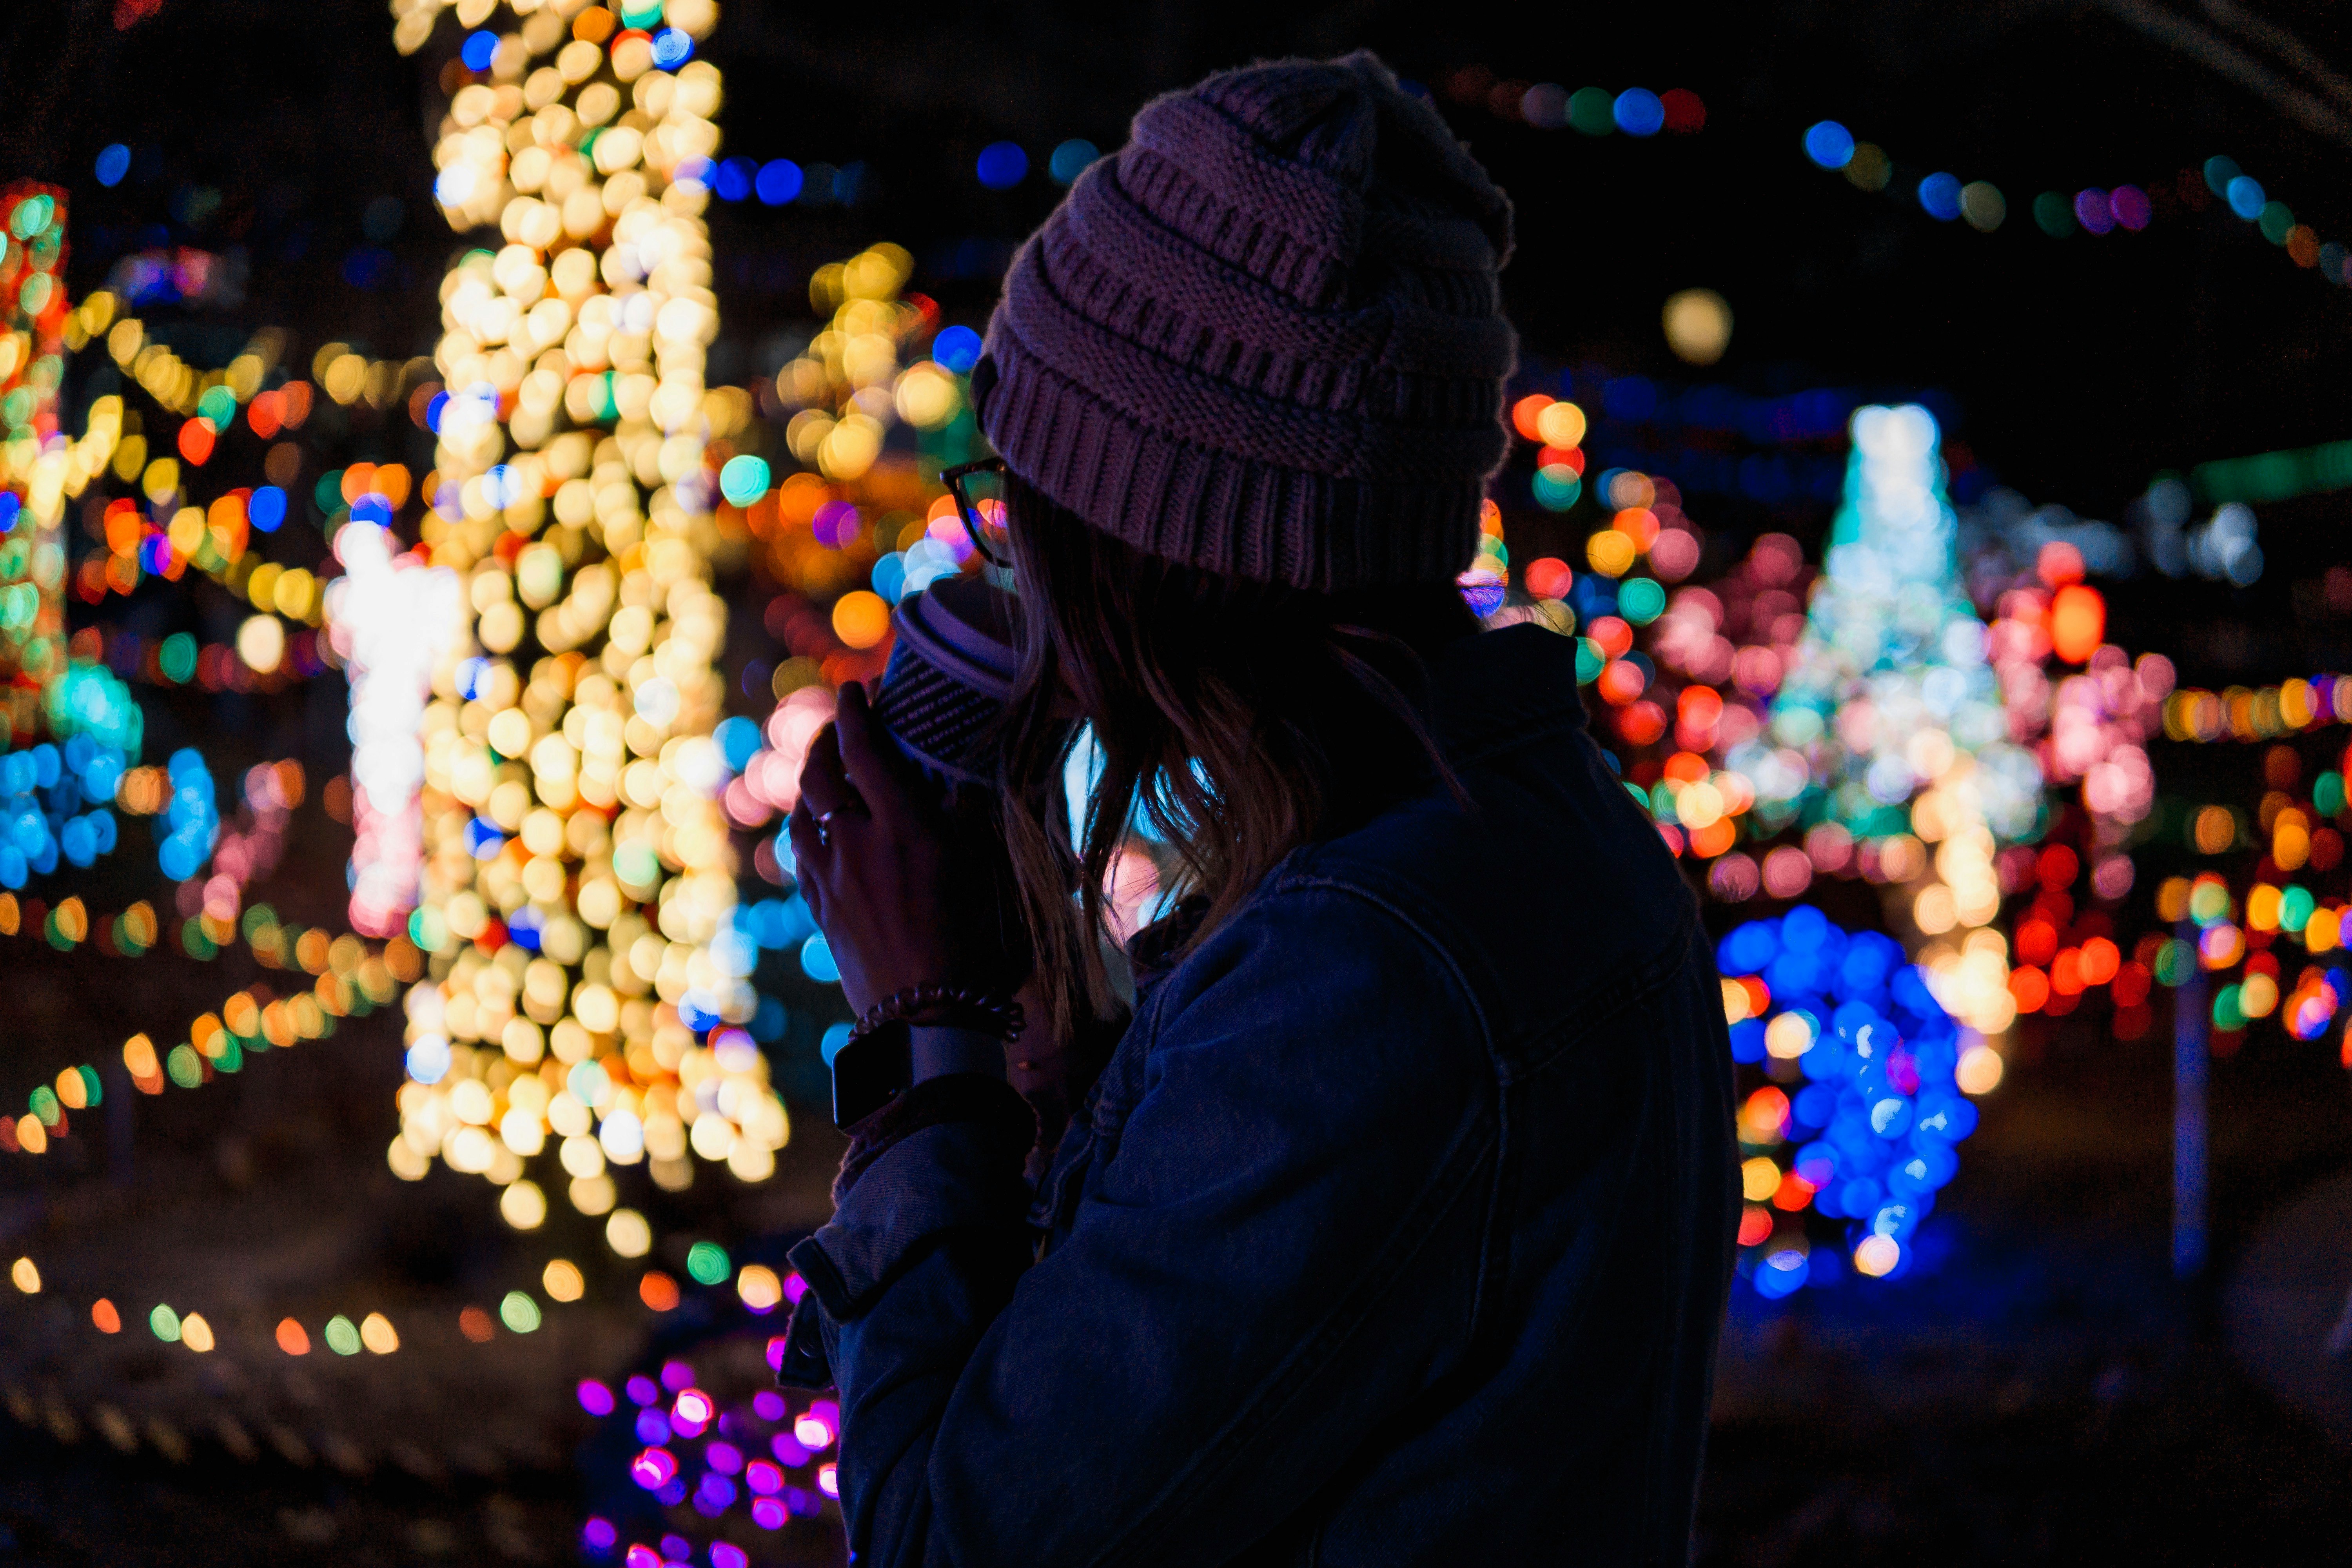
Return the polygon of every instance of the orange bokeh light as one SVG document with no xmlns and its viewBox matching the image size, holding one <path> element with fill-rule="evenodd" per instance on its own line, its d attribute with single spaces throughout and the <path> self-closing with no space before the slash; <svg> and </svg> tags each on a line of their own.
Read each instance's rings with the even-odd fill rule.
<svg viewBox="0 0 2352 1568">
<path fill-rule="evenodd" d="M 209 459 L 214 448 L 216 435 L 210 424 L 201 417 L 194 417 L 184 422 L 178 432 L 177 449 L 182 458 L 193 465 L 201 466 Z"/>
<path fill-rule="evenodd" d="M 2050 632 L 2053 649 L 2061 659 L 2073 664 L 2084 663 L 2104 639 L 2105 606 L 2099 591 L 2078 582 L 2061 588 L 2054 596 L 2050 614 Z"/>
<path fill-rule="evenodd" d="M 1540 441 L 1542 437 L 1538 421 L 1543 414 L 1556 400 L 1547 395 L 1532 394 L 1518 400 L 1513 405 L 1511 416 L 1514 427 L 1521 437 L 1530 441 Z"/>
</svg>

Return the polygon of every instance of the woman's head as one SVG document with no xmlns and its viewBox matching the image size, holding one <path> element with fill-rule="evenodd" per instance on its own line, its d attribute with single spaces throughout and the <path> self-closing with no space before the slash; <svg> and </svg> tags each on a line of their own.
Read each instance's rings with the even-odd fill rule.
<svg viewBox="0 0 2352 1568">
<path fill-rule="evenodd" d="M 1386 805 L 1450 777 L 1430 735 L 1424 656 L 1477 626 L 1453 584 L 1409 584 L 1320 593 L 1222 575 L 1141 552 L 1089 526 L 1016 478 L 1007 494 L 1021 616 L 1021 670 L 1005 723 L 1003 815 L 1024 914 L 1054 1005 L 1106 1001 L 1093 948 L 1108 875 L 1124 833 L 1139 825 L 1173 851 L 1181 890 L 1208 901 L 1201 931 L 1213 930 L 1290 849 L 1365 820 Z M 1074 840 L 1066 836 L 1073 708 L 1097 763 Z M 1067 920 L 1074 889 L 1081 918 Z"/>
<path fill-rule="evenodd" d="M 1433 110 L 1368 54 L 1329 62 L 1285 61 L 1224 73 L 1144 107 L 1125 149 L 1093 166 L 1015 258 L 972 384 L 982 428 L 1009 468 L 1008 504 L 1029 648 L 1008 731 L 1007 824 L 1040 946 L 1075 888 L 1092 917 L 1108 857 L 1132 812 L 1160 829 L 1219 919 L 1288 850 L 1384 796 L 1434 762 L 1420 716 L 1419 650 L 1470 626 L 1453 584 L 1473 559 L 1484 484 L 1505 453 L 1501 402 L 1516 344 L 1500 310 L 1497 274 L 1510 248 L 1510 205 Z M 1088 715 L 1105 763 L 1077 847 L 1050 828 L 1057 705 L 1066 689 Z M 1093 920 L 1071 942 L 1091 961 Z"/>
</svg>

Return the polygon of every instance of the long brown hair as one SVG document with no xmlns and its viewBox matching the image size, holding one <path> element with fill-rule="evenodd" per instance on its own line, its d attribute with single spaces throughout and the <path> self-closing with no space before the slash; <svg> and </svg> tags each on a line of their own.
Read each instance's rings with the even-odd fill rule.
<svg viewBox="0 0 2352 1568">
<path fill-rule="evenodd" d="M 1435 785 L 1465 797 L 1433 739 L 1426 654 L 1477 627 L 1456 588 L 1439 582 L 1329 595 L 1216 575 L 1141 552 L 1098 531 L 1011 475 L 1006 489 L 1024 649 L 1019 677 L 1003 721 L 1000 812 L 1044 999 L 1060 1034 L 1083 1005 L 1099 1018 L 1112 1006 L 1100 952 L 1106 879 L 1124 833 L 1139 820 L 1174 850 L 1180 892 L 1207 900 L 1192 944 L 1222 922 L 1292 849 L 1368 820 L 1390 805 Z M 1101 761 L 1073 843 L 1065 783 L 1079 736 L 1068 721 L 1073 701 L 1090 727 Z"/>
</svg>

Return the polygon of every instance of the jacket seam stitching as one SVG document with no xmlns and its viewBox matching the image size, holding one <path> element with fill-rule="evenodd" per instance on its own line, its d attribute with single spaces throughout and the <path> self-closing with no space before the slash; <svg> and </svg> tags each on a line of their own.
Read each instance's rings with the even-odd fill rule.
<svg viewBox="0 0 2352 1568">
<path fill-rule="evenodd" d="M 1442 1216 L 1474 1179 L 1481 1159 L 1499 1149 L 1499 1126 L 1456 1138 L 1430 1184 L 1390 1235 L 1347 1299 L 1314 1330 L 1276 1373 L 1245 1400 L 1240 1411 L 1130 1527 L 1092 1560 L 1097 1564 L 1111 1564 L 1129 1550 L 1126 1544 L 1213 1480 L 1254 1435 L 1286 1409 L 1332 1352 L 1402 1280 L 1402 1263 L 1417 1255 L 1436 1232 Z M 1271 900 L 1292 889 L 1328 891 L 1346 896 L 1387 914 L 1435 956 L 1471 1011 L 1493 1075 L 1496 1066 L 1492 1028 L 1475 993 L 1454 954 L 1406 912 L 1370 890 L 1343 881 L 1291 871 L 1277 874 L 1244 908 Z M 1474 1330 L 1483 1307 L 1485 1260 L 1492 1246 L 1490 1208 L 1480 1237 L 1481 1269 L 1465 1332 Z M 1475 1114 L 1473 1128 L 1492 1113 L 1483 1107 Z M 1399 1267 L 1383 1267 L 1391 1257 L 1399 1257 Z M 1499 1100 L 1499 1074 L 1493 1087 Z"/>
</svg>

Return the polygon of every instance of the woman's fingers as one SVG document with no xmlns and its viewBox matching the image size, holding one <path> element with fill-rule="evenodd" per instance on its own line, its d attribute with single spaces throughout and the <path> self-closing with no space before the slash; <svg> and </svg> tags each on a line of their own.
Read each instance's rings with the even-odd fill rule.
<svg viewBox="0 0 2352 1568">
<path fill-rule="evenodd" d="M 817 822 L 805 792 L 788 817 L 788 835 L 799 874 L 799 887 L 808 902 L 812 915 L 822 923 L 820 887 L 823 879 L 822 872 L 830 863 L 830 847 L 824 826 Z"/>
<path fill-rule="evenodd" d="M 832 731 L 847 783 L 877 816 L 896 816 L 898 806 L 910 799 L 903 776 L 902 761 L 886 732 L 874 718 L 863 685 L 853 681 L 843 685 L 837 695 L 836 720 Z"/>
<path fill-rule="evenodd" d="M 801 801 L 820 823 L 843 811 L 863 813 L 867 806 L 850 781 L 844 763 L 836 725 L 828 725 L 813 738 L 799 782 Z"/>
</svg>

